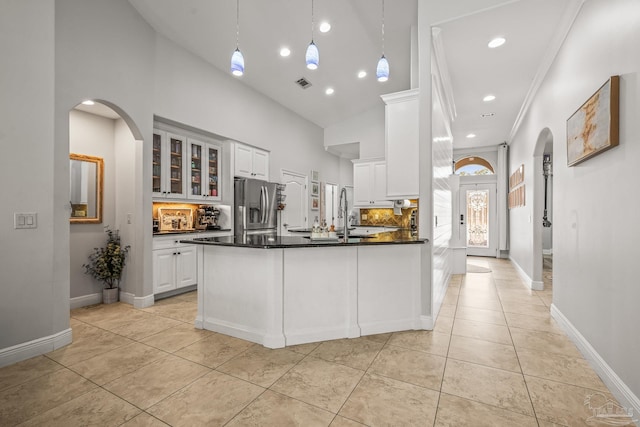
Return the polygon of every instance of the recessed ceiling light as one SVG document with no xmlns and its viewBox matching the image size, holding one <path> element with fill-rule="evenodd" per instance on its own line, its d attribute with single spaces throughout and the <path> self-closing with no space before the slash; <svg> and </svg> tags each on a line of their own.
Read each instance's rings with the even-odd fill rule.
<svg viewBox="0 0 640 427">
<path fill-rule="evenodd" d="M 471 139 L 476 137 L 476 135 L 472 133 L 471 133 L 467 135 L 466 134 L 466 138 L 467 138 Z"/>
<path fill-rule="evenodd" d="M 485 102 L 489 102 L 492 101 L 496 99 L 495 95 L 488 95 L 483 98 L 484 103 Z"/>
<path fill-rule="evenodd" d="M 95 103 L 94 101 L 90 100 L 86 100 L 81 103 L 84 105 L 94 105 Z"/>
<path fill-rule="evenodd" d="M 502 37 L 496 37 L 489 42 L 488 45 L 489 48 L 496 48 L 503 45 L 506 41 L 506 39 Z"/>
<path fill-rule="evenodd" d="M 330 23 L 329 23 L 325 21 L 321 23 L 319 27 L 320 32 L 325 33 L 329 31 L 330 31 L 331 27 Z"/>
<path fill-rule="evenodd" d="M 288 57 L 291 53 L 290 49 L 286 47 L 282 47 L 280 51 L 280 56 L 284 57 Z"/>
<path fill-rule="evenodd" d="M 334 89 L 329 87 L 325 91 L 326 95 L 332 95 L 334 93 Z"/>
<path fill-rule="evenodd" d="M 359 71 L 357 75 L 357 76 L 359 76 L 357 77 L 362 79 L 362 78 L 366 77 L 367 74 L 366 71 Z"/>
</svg>

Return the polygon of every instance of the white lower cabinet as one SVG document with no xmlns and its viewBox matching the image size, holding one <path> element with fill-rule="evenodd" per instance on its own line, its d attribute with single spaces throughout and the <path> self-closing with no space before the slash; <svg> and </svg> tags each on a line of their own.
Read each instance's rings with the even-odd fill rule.
<svg viewBox="0 0 640 427">
<path fill-rule="evenodd" d="M 168 241 L 154 242 L 153 259 L 153 280 L 154 294 L 161 293 L 188 286 L 193 285 L 197 283 L 197 249 L 196 245 L 188 244 L 183 244 L 172 240 Z"/>
</svg>

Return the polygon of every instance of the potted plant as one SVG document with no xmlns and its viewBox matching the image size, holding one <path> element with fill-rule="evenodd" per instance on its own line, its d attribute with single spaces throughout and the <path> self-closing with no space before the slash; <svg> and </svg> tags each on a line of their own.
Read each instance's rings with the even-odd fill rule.
<svg viewBox="0 0 640 427">
<path fill-rule="evenodd" d="M 112 230 L 107 226 L 105 231 L 108 237 L 105 247 L 97 248 L 90 254 L 88 263 L 82 265 L 85 269 L 85 273 L 104 283 L 103 294 L 103 303 L 108 304 L 113 303 L 118 301 L 119 291 L 119 284 L 125 264 L 126 257 L 131 246 L 121 246 L 121 242 L 118 230 Z"/>
</svg>

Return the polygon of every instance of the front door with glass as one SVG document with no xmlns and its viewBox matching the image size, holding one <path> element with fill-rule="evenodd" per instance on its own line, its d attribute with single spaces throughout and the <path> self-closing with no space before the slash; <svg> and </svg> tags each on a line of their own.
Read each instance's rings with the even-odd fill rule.
<svg viewBox="0 0 640 427">
<path fill-rule="evenodd" d="M 467 247 L 467 255 L 496 257 L 497 243 L 496 198 L 496 184 L 472 184 L 472 185 L 460 185 L 460 233 Z"/>
</svg>

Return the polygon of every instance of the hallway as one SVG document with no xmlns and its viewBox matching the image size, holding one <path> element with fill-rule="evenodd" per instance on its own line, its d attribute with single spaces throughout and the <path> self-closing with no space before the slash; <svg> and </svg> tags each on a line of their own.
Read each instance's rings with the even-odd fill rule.
<svg viewBox="0 0 640 427">
<path fill-rule="evenodd" d="M 195 292 L 160 301 L 154 306 L 140 311 L 121 303 L 72 310 L 73 344 L 48 354 L 0 369 L 0 426 L 24 425 L 177 426 L 215 425 L 390 426 L 581 426 L 593 412 L 584 404 L 591 394 L 599 403 L 612 396 L 575 347 L 550 318 L 551 291 L 527 291 L 509 261 L 489 258 L 468 258 L 469 273 L 453 277 L 434 331 L 413 331 L 301 345 L 275 350 L 220 334 L 192 328 L 196 307 Z"/>
</svg>

